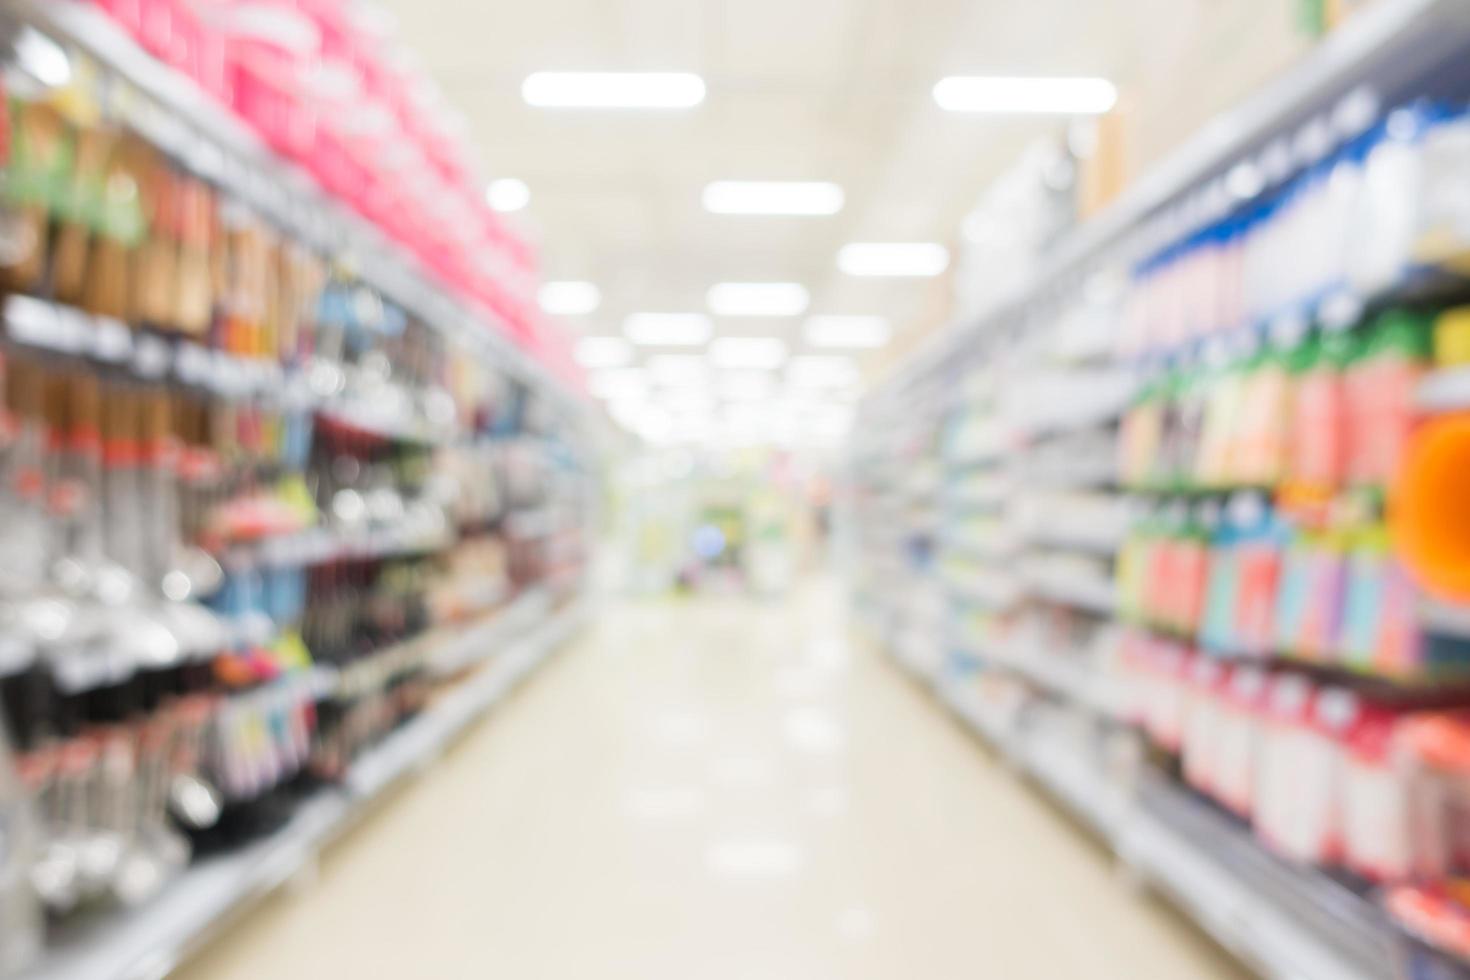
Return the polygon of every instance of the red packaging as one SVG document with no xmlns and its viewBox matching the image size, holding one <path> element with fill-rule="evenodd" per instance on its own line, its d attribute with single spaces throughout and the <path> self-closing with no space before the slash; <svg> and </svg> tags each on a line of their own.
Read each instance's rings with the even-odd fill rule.
<svg viewBox="0 0 1470 980">
<path fill-rule="evenodd" d="M 1400 882 L 1413 871 L 1414 833 L 1411 816 L 1412 767 L 1394 752 L 1400 720 L 1399 713 L 1377 704 L 1364 706 L 1349 739 L 1344 791 L 1343 857 L 1348 869 L 1374 882 Z"/>
</svg>

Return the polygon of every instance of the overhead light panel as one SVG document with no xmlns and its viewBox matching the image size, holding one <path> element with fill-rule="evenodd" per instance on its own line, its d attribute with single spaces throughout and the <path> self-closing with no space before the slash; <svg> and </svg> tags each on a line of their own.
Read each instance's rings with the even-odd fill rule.
<svg viewBox="0 0 1470 980">
<path fill-rule="evenodd" d="M 1089 115 L 1105 113 L 1115 105 L 1117 98 L 1116 86 L 1105 79 L 1094 77 L 1017 77 L 995 76 L 951 76 L 938 81 L 933 90 L 933 98 L 942 109 L 954 112 L 1002 114 L 1050 114 Z"/>
<path fill-rule="evenodd" d="M 850 358 L 827 355 L 804 355 L 792 359 L 787 372 L 788 381 L 794 386 L 804 388 L 841 387 L 858 384 L 861 380 L 861 372 Z"/>
<path fill-rule="evenodd" d="M 695 107 L 704 100 L 706 92 L 705 82 L 697 74 L 677 72 L 536 72 L 527 77 L 522 84 L 522 97 L 528 105 L 546 108 L 642 109 L 677 109 Z"/>
<path fill-rule="evenodd" d="M 808 181 L 716 181 L 705 186 L 703 193 L 703 205 L 711 213 L 730 215 L 798 216 L 820 216 L 838 213 L 844 207 L 845 195 L 841 186 L 830 182 Z"/>
<path fill-rule="evenodd" d="M 731 283 L 718 283 L 708 291 L 707 301 L 710 311 L 718 316 L 739 317 L 769 317 L 798 316 L 809 306 L 809 291 L 799 283 Z"/>
<path fill-rule="evenodd" d="M 770 337 L 719 337 L 710 346 L 708 356 L 711 363 L 722 368 L 751 369 L 773 369 L 783 365 L 787 356 L 787 348 L 785 343 L 779 339 Z"/>
<path fill-rule="evenodd" d="M 854 243 L 846 245 L 839 251 L 838 264 L 841 271 L 849 275 L 864 277 L 931 277 L 939 275 L 948 268 L 949 254 L 945 246 L 935 243 L 908 242 L 904 243 Z"/>
<path fill-rule="evenodd" d="M 697 355 L 688 355 L 666 354 L 649 358 L 646 365 L 650 377 L 659 384 L 669 386 L 677 386 L 695 384 L 704 385 L 708 380 L 708 367 L 704 359 Z"/>
<path fill-rule="evenodd" d="M 615 337 L 587 337 L 578 342 L 575 351 L 575 356 L 578 363 L 587 368 L 615 368 L 628 366 L 634 359 L 634 352 L 631 344 L 623 338 Z"/>
<path fill-rule="evenodd" d="M 648 379 L 644 371 L 638 368 L 599 369 L 589 377 L 589 390 L 600 398 L 629 400 L 646 395 L 648 388 Z"/>
<path fill-rule="evenodd" d="M 543 284 L 538 291 L 538 302 L 544 312 L 556 316 L 577 316 L 589 314 L 595 311 L 600 304 L 601 296 L 600 291 L 596 285 L 590 282 L 578 281 L 551 281 Z"/>
<path fill-rule="evenodd" d="M 512 212 L 524 209 L 530 202 L 530 190 L 524 181 L 512 178 L 503 178 L 492 181 L 487 188 L 486 201 L 493 210 L 501 212 Z"/>
<path fill-rule="evenodd" d="M 770 398 L 775 388 L 774 378 L 768 371 L 747 369 L 726 373 L 717 381 L 717 391 L 721 398 L 733 402 L 761 401 Z"/>
<path fill-rule="evenodd" d="M 28 26 L 21 28 L 12 45 L 18 64 L 34 78 L 47 87 L 58 88 L 70 82 L 73 74 L 70 60 L 66 52 L 56 41 Z"/>
<path fill-rule="evenodd" d="M 886 318 L 875 316 L 822 315 L 809 318 L 804 325 L 804 339 L 808 345 L 818 348 L 849 349 L 876 349 L 885 346 L 891 337 L 891 325 Z"/>
<path fill-rule="evenodd" d="M 705 343 L 713 333 L 713 323 L 707 315 L 698 313 L 640 313 L 629 316 L 624 323 L 624 335 L 635 344 L 646 346 L 699 346 Z"/>
</svg>

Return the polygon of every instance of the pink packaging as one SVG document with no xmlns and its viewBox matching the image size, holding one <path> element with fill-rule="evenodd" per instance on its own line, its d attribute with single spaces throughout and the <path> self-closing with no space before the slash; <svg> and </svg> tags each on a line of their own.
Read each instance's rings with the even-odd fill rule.
<svg viewBox="0 0 1470 980">
<path fill-rule="evenodd" d="M 1147 674 L 1146 651 L 1147 636 L 1137 629 L 1125 629 L 1119 645 L 1119 666 L 1124 678 L 1124 702 L 1122 708 L 1122 718 L 1126 724 L 1139 728 L 1146 725 L 1149 681 Z"/>
<path fill-rule="evenodd" d="M 1292 717 L 1283 730 L 1287 742 L 1283 752 L 1286 763 L 1275 789 L 1274 811 L 1277 818 L 1268 838 L 1280 851 L 1297 860 L 1324 866 L 1342 861 L 1345 788 L 1349 742 L 1361 710 L 1359 698 L 1351 692 L 1339 689 L 1315 691 L 1310 682 L 1304 682 L 1306 715 Z M 1287 693 L 1288 702 L 1302 694 Z"/>
<path fill-rule="evenodd" d="M 1251 819 L 1255 806 L 1256 773 L 1261 746 L 1263 718 L 1262 713 L 1268 678 L 1263 671 L 1254 667 L 1240 666 L 1232 670 L 1219 718 L 1219 736 L 1217 746 L 1217 770 L 1214 782 L 1216 800 L 1244 819 Z"/>
<path fill-rule="evenodd" d="M 1167 751 L 1179 753 L 1182 741 L 1185 705 L 1186 679 L 1192 657 L 1179 645 L 1171 640 L 1155 640 L 1151 656 L 1152 668 L 1152 685 L 1147 721 L 1147 730 L 1154 742 Z"/>
<path fill-rule="evenodd" d="M 1197 655 L 1189 671 L 1186 690 L 1182 748 L 1183 769 L 1186 780 L 1201 793 L 1213 795 L 1219 763 L 1218 759 L 1224 691 L 1228 683 L 1229 671 L 1221 661 L 1208 655 Z"/>
<path fill-rule="evenodd" d="M 1311 683 L 1302 675 L 1282 674 L 1274 677 L 1268 682 L 1261 713 L 1262 718 L 1259 753 L 1256 775 L 1254 819 L 1257 835 L 1278 852 L 1289 853 L 1285 838 L 1293 818 L 1291 797 L 1295 788 L 1296 768 L 1302 761 L 1301 743 L 1310 721 L 1314 692 Z"/>
<path fill-rule="evenodd" d="M 315 64 L 320 52 L 320 33 L 310 19 L 292 7 L 280 2 L 237 3 L 220 11 L 219 28 L 226 39 L 230 70 L 231 104 L 237 114 L 254 128 L 274 149 L 296 159 L 304 158 L 314 144 L 317 121 L 316 108 L 307 84 L 309 66 Z"/>
</svg>

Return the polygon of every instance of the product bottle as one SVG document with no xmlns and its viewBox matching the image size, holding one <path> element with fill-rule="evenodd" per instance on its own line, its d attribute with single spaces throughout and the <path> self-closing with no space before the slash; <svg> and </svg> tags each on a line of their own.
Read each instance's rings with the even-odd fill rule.
<svg viewBox="0 0 1470 980">
<path fill-rule="evenodd" d="M 1424 315 L 1405 311 L 1391 311 L 1380 316 L 1360 340 L 1344 372 L 1350 436 L 1348 476 L 1353 485 L 1384 489 L 1394 478 L 1414 425 L 1414 388 L 1427 367 L 1431 337 L 1429 320 Z"/>
</svg>

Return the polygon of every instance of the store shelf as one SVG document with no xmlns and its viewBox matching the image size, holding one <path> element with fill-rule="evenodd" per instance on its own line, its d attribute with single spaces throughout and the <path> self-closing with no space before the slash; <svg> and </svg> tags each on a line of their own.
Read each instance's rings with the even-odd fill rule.
<svg viewBox="0 0 1470 980">
<path fill-rule="evenodd" d="M 1034 779 L 1058 802 L 1089 826 L 1106 841 L 1113 842 L 1126 817 L 1128 801 L 1122 787 L 1108 778 L 1093 750 L 1061 727 L 1043 724 L 1027 732 L 1019 751 L 1022 769 Z"/>
<path fill-rule="evenodd" d="M 1044 690 L 1068 703 L 1080 706 L 1103 717 L 1112 718 L 1120 714 L 1120 700 L 1114 683 L 1106 676 L 1088 665 L 1080 653 L 1050 654 L 1011 645 L 998 648 L 991 657 L 992 662 L 1017 674 Z"/>
<path fill-rule="evenodd" d="M 1470 605 L 1461 605 L 1426 597 L 1419 602 L 1419 614 L 1421 623 L 1426 630 L 1439 635 L 1470 639 Z"/>
<path fill-rule="evenodd" d="M 1028 580 L 1027 589 L 1030 594 L 1043 600 L 1104 616 L 1113 616 L 1116 611 L 1116 595 L 1113 583 L 1078 577 L 1065 577 L 1057 575 L 1033 576 Z"/>
<path fill-rule="evenodd" d="M 338 257 L 376 288 L 435 328 L 451 334 L 527 382 L 534 383 L 569 408 L 577 401 L 537 363 L 515 346 L 498 326 L 484 322 L 483 316 L 464 307 L 419 267 L 418 261 L 382 234 L 376 227 L 322 190 L 303 170 L 277 156 L 259 138 L 187 77 L 156 60 L 93 5 L 75 0 L 11 0 L 0 15 L 8 21 L 33 25 L 64 44 L 84 52 L 109 74 L 125 82 L 142 97 L 129 97 L 114 86 L 108 90 L 107 106 L 166 153 L 327 255 Z"/>
<path fill-rule="evenodd" d="M 1293 137 L 1295 129 L 1315 115 L 1331 111 L 1347 94 L 1366 89 L 1387 105 L 1414 82 L 1440 70 L 1447 59 L 1470 46 L 1470 7 L 1461 0 L 1381 0 L 1360 12 L 1318 44 L 1306 57 L 1243 103 L 1220 116 L 1123 193 L 1112 205 L 1065 237 L 1035 269 L 980 315 L 939 334 L 893 375 L 880 394 L 895 395 L 942 373 L 943 366 L 1001 325 L 1027 323 L 1020 313 L 1064 283 L 1075 282 L 1102 253 L 1164 210 L 1276 140 Z"/>
<path fill-rule="evenodd" d="M 1120 856 L 1183 909 L 1221 943 L 1266 977 L 1282 980 L 1385 980 L 1397 976 L 1391 930 L 1376 906 L 1323 874 L 1288 864 L 1267 853 L 1248 830 L 1161 778 L 1144 778 L 1139 788 L 1139 804 L 1125 822 L 1117 839 Z"/>
<path fill-rule="evenodd" d="M 1094 754 L 1088 746 L 1070 734 L 1066 726 L 1044 721 L 1026 723 L 1019 712 L 1006 713 L 980 703 L 972 693 L 953 685 L 937 685 L 936 697 L 970 730 L 1000 754 L 1016 769 L 1033 780 L 1062 806 L 1110 843 L 1124 820 L 1127 800 L 1120 787 L 1108 780 L 1102 767 L 1089 758 Z"/>
<path fill-rule="evenodd" d="M 477 674 L 357 759 L 341 789 L 323 791 L 303 804 L 292 819 L 275 834 L 248 847 L 192 865 L 155 900 L 139 908 L 100 917 L 65 931 L 26 980 L 154 980 L 167 974 L 237 916 L 309 866 L 321 849 L 349 828 L 388 787 L 431 764 L 455 738 L 503 698 L 529 673 L 570 637 L 589 614 L 586 599 L 570 605 L 492 657 Z"/>
<path fill-rule="evenodd" d="M 1102 521 L 1089 529 L 1064 523 L 1039 524 L 1028 532 L 1028 543 L 1052 550 L 1070 551 L 1099 556 L 1110 557 L 1117 553 L 1127 536 L 1127 528 L 1112 526 Z"/>
<path fill-rule="evenodd" d="M 1445 413 L 1470 409 L 1470 366 L 1434 371 L 1421 380 L 1415 391 L 1415 404 L 1419 410 L 1430 413 Z"/>
<path fill-rule="evenodd" d="M 416 528 L 378 528 L 354 533 L 316 527 L 297 532 L 265 538 L 247 545 L 235 545 L 225 550 L 222 559 L 227 568 L 236 569 L 256 565 L 273 568 L 316 565 L 349 560 L 366 561 L 437 552 L 453 544 L 457 540 L 447 527 L 436 534 L 428 535 Z"/>
<path fill-rule="evenodd" d="M 1265 977 L 1275 980 L 1388 980 L 1395 976 L 1393 943 L 1389 926 L 1373 904 L 1324 875 L 1285 864 L 1263 850 L 1247 831 L 1184 792 L 1155 777 L 1143 778 L 1134 794 L 1108 775 L 1092 749 L 1059 724 L 1007 724 L 996 711 L 984 708 L 964 689 L 939 687 L 938 699 L 968 728 L 1114 849 L 1121 859 L 1226 948 Z"/>
</svg>

